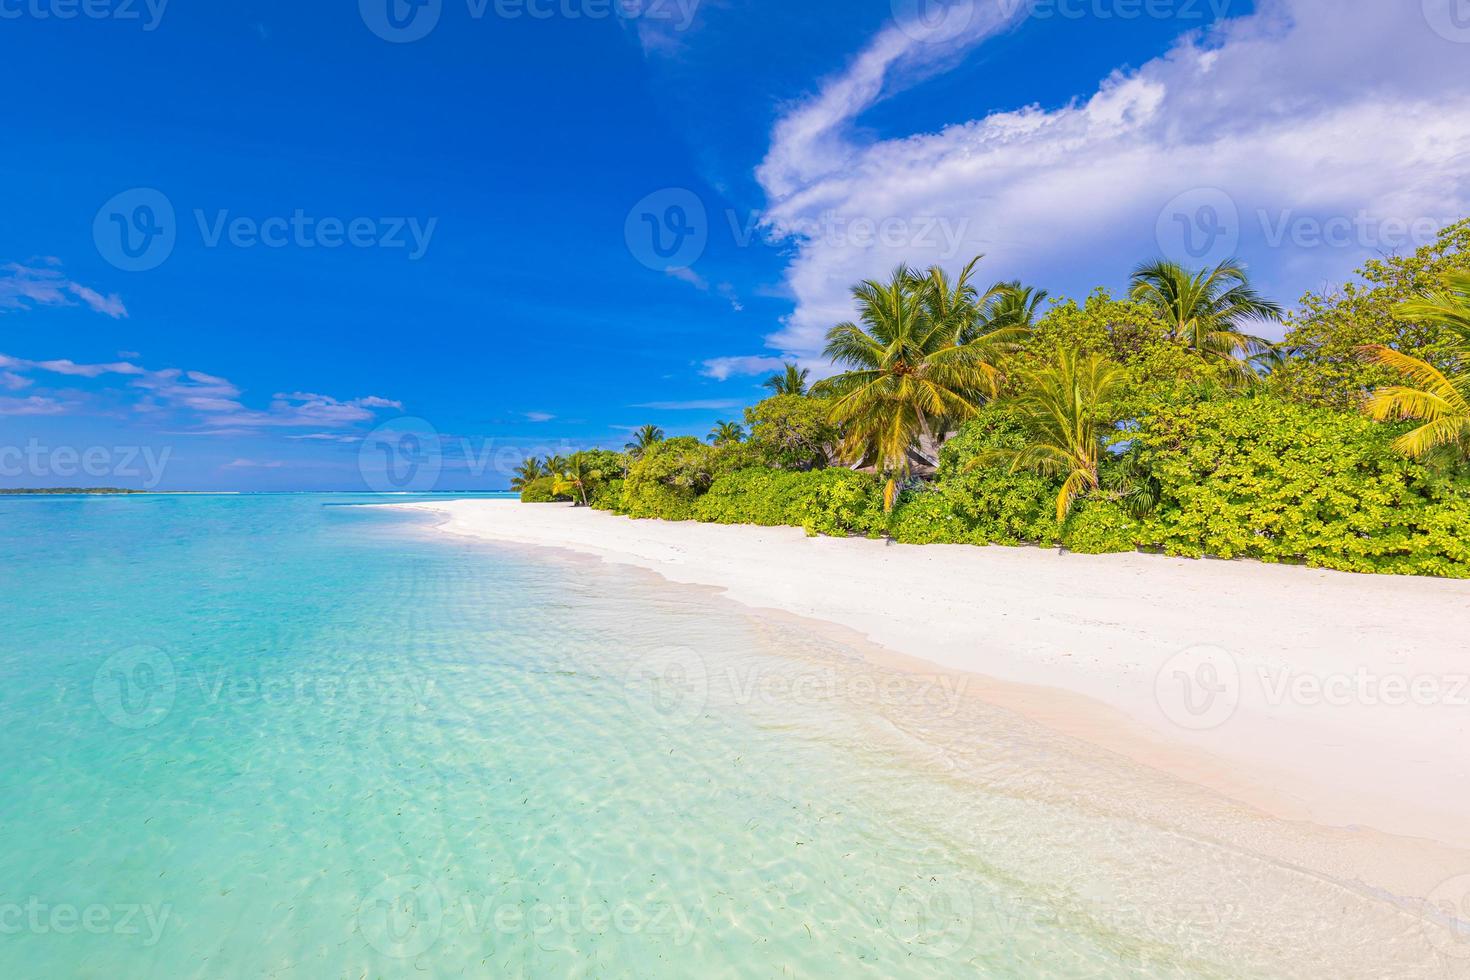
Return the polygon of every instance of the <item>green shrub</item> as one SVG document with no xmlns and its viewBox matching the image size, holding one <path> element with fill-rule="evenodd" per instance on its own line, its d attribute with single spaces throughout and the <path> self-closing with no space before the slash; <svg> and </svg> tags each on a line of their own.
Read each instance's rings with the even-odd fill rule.
<svg viewBox="0 0 1470 980">
<path fill-rule="evenodd" d="M 589 504 L 592 509 L 614 512 L 620 512 L 622 508 L 622 500 L 624 491 L 625 481 L 620 478 L 603 481 L 595 485 L 589 496 Z"/>
<path fill-rule="evenodd" d="M 881 534 L 885 526 L 879 481 L 873 476 L 837 469 L 797 472 L 752 468 L 721 476 L 694 506 L 694 518 L 712 523 L 802 527 L 810 534 L 840 536 Z"/>
<path fill-rule="evenodd" d="M 1143 527 L 1139 540 L 1179 556 L 1252 557 L 1267 562 L 1287 561 L 1351 571 L 1470 577 L 1470 482 L 1398 456 L 1389 448 L 1395 428 L 1377 425 L 1363 417 L 1260 397 L 1167 408 L 1145 421 L 1137 434 L 1137 453 L 1163 489 L 1159 506 Z"/>
<path fill-rule="evenodd" d="M 837 441 L 838 434 L 829 420 L 831 405 L 827 400 L 808 396 L 780 395 L 763 401 L 747 410 L 745 416 L 750 432 L 751 465 L 762 465 L 778 469 L 803 471 L 823 468 L 828 465 L 827 448 Z"/>
<path fill-rule="evenodd" d="M 718 476 L 742 468 L 749 458 L 749 448 L 742 444 L 709 446 L 692 437 L 679 437 L 661 442 L 646 449 L 640 458 L 631 464 L 623 484 L 621 511 L 636 518 L 655 518 L 671 520 L 688 520 L 694 518 L 693 507 L 696 500 L 708 490 Z"/>
<path fill-rule="evenodd" d="M 1020 445 L 1022 438 L 1016 419 L 1003 409 L 989 407 L 948 441 L 941 452 L 938 480 L 933 487 L 907 492 L 901 498 L 891 526 L 895 538 L 903 543 L 1052 544 L 1056 539 L 1055 504 L 1058 482 L 1029 472 L 1012 472 L 999 467 L 970 467 L 985 450 Z"/>
<path fill-rule="evenodd" d="M 556 481 L 550 477 L 543 477 L 530 482 L 521 490 L 521 503 L 538 503 L 571 502 L 570 496 L 556 494 L 554 489 Z"/>
<path fill-rule="evenodd" d="M 1142 522 L 1130 516 L 1119 504 L 1110 501 L 1094 499 L 1085 502 L 1072 513 L 1065 527 L 1062 542 L 1067 549 L 1078 554 L 1102 554 L 1123 553 L 1137 550 L 1141 540 Z"/>
<path fill-rule="evenodd" d="M 904 493 L 891 518 L 890 532 L 896 541 L 907 544 L 971 543 L 975 540 L 974 527 L 957 513 L 949 495 L 937 487 Z"/>
</svg>

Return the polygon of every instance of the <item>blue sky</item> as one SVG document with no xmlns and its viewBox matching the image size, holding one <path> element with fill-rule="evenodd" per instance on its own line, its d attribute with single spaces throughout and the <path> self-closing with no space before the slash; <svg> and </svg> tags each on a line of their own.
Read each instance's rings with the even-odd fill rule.
<svg viewBox="0 0 1470 980">
<path fill-rule="evenodd" d="M 1132 264 L 1162 252 L 1197 264 L 1240 253 L 1269 292 L 1286 301 L 1345 278 L 1366 256 L 1415 246 L 1470 207 L 1469 17 L 1460 0 L 927 0 L 510 0 L 390 0 L 343 3 L 0 0 L 0 74 L 11 93 L 0 152 L 0 486 L 112 485 L 186 489 L 500 489 L 520 456 L 620 444 L 642 422 L 697 436 L 758 398 L 764 370 L 788 357 L 821 369 L 820 332 L 846 315 L 846 287 L 902 261 L 956 265 L 983 251 L 991 278 L 1023 278 L 1063 295 L 1123 283 Z M 421 469 L 386 482 L 375 462 L 382 447 L 419 446 Z"/>
</svg>

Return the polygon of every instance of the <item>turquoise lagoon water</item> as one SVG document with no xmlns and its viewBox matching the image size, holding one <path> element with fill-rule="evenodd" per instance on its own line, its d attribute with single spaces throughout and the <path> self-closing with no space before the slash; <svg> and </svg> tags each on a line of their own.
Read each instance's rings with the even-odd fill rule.
<svg viewBox="0 0 1470 980">
<path fill-rule="evenodd" d="M 1182 831 L 1170 808 L 1197 805 L 1173 787 L 1153 784 L 1145 807 L 1126 788 L 1148 778 L 926 678 L 865 665 L 845 642 L 630 570 L 448 538 L 424 515 L 357 505 L 382 498 L 305 496 L 36 498 L 0 500 L 0 696 L 6 742 L 0 786 L 0 977 L 911 977 L 1440 976 L 1414 922 L 1372 896 L 1204 834 Z"/>
</svg>

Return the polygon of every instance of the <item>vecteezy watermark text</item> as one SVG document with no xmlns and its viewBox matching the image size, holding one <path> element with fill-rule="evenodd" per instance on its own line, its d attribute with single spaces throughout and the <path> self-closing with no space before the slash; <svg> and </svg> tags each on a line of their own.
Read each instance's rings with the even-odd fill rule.
<svg viewBox="0 0 1470 980">
<path fill-rule="evenodd" d="M 198 667 L 177 663 L 167 652 L 155 646 L 137 645 L 110 655 L 99 665 L 92 678 L 93 702 L 106 719 L 119 727 L 136 731 L 156 727 L 177 710 L 198 714 L 303 703 L 314 706 L 370 704 L 379 707 L 423 705 L 431 703 L 439 694 L 434 678 L 410 672 L 385 677 L 352 668 L 337 670 L 243 670 L 229 666 Z"/>
<path fill-rule="evenodd" d="M 0 20 L 8 20 L 67 21 L 81 19 L 140 23 L 146 33 L 158 29 L 170 0 L 0 0 Z"/>
<path fill-rule="evenodd" d="M 1405 217 L 1373 214 L 1364 209 L 1349 213 L 1302 212 L 1295 209 L 1274 210 L 1259 208 L 1244 214 L 1232 195 L 1220 188 L 1204 187 L 1185 191 L 1171 199 L 1160 212 L 1156 224 L 1156 240 L 1164 255 L 1174 261 L 1213 264 L 1235 257 L 1243 241 L 1259 242 L 1266 248 L 1325 249 L 1351 249 L 1386 252 L 1418 248 L 1433 241 L 1438 232 L 1451 220 L 1432 216 Z"/>
<path fill-rule="evenodd" d="M 662 23 L 679 33 L 692 26 L 702 0 L 464 0 L 465 13 L 470 21 L 478 22 L 491 18 L 504 21 L 595 20 L 623 19 Z M 373 34 L 390 43 L 411 43 L 426 38 L 437 28 L 447 9 L 458 5 L 444 0 L 359 0 L 359 11 L 362 21 Z"/>
<path fill-rule="evenodd" d="M 517 894 L 518 883 L 492 885 L 492 895 L 458 891 L 415 874 L 386 879 L 363 898 L 357 913 L 357 931 L 373 949 L 394 959 L 413 959 L 432 949 L 445 934 L 456 934 L 544 939 L 551 937 L 603 936 L 611 934 L 663 937 L 675 947 L 687 946 L 694 938 L 695 920 L 691 911 L 672 901 L 574 902 L 564 898 L 552 902 Z"/>
<path fill-rule="evenodd" d="M 865 702 L 887 708 L 919 709 L 945 719 L 958 714 L 969 682 L 964 676 L 947 674 L 930 675 L 866 669 L 856 665 L 829 666 L 723 665 L 714 669 L 696 650 L 673 646 L 656 649 L 638 658 L 624 675 L 624 697 L 632 707 L 648 713 L 666 727 L 688 725 L 701 715 L 712 700 L 742 707 L 757 705 L 788 707 L 826 703 Z"/>
<path fill-rule="evenodd" d="M 757 239 L 772 244 L 794 241 L 804 245 L 919 250 L 941 260 L 953 259 L 961 253 L 970 228 L 970 219 L 927 214 L 887 215 L 826 211 L 816 216 L 770 222 L 759 212 L 744 213 L 726 208 L 722 216 L 734 248 L 749 248 Z M 687 188 L 665 188 L 641 198 L 627 213 L 624 229 L 625 242 L 631 255 L 643 265 L 658 272 L 691 268 L 704 254 L 714 234 L 710 213 L 701 197 Z"/>
<path fill-rule="evenodd" d="M 1269 713 L 1285 707 L 1328 709 L 1358 706 L 1377 709 L 1416 707 L 1461 710 L 1470 714 L 1470 673 L 1387 672 L 1362 666 L 1349 670 L 1310 670 L 1287 665 L 1258 663 L 1247 669 L 1233 653 L 1218 647 L 1203 645 L 1177 652 L 1162 665 L 1155 679 L 1155 700 L 1166 718 L 1179 727 L 1196 731 L 1215 730 L 1230 721 L 1242 705 Z"/>
<path fill-rule="evenodd" d="M 297 207 L 288 214 L 260 217 L 234 214 L 230 209 L 198 209 L 192 209 L 192 226 L 204 248 L 335 250 L 344 248 L 403 251 L 410 262 L 419 260 L 427 253 L 438 224 L 438 217 L 394 216 L 319 216 Z M 122 271 L 140 272 L 158 268 L 171 256 L 186 225 L 180 223 L 171 199 L 154 188 L 134 188 L 116 195 L 101 207 L 93 220 L 93 237 L 100 256 Z"/>
<path fill-rule="evenodd" d="M 97 480 L 141 480 L 143 489 L 155 490 L 161 483 L 172 452 L 171 446 L 158 450 L 145 446 L 84 447 L 66 446 L 48 446 L 33 438 L 24 445 L 0 445 L 0 477 L 12 478 L 27 477 L 38 479 L 86 477 Z"/>
<path fill-rule="evenodd" d="M 171 905 L 93 903 L 82 905 L 46 901 L 37 896 L 31 896 L 23 902 L 0 902 L 0 935 L 17 935 L 21 934 L 66 936 L 78 934 L 141 937 L 143 947 L 155 947 L 161 939 L 173 910 Z"/>
</svg>

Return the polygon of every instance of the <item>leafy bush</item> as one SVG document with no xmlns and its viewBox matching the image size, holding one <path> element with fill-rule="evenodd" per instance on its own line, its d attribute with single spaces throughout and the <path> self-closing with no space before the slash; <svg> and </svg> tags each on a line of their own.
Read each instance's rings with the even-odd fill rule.
<svg viewBox="0 0 1470 980">
<path fill-rule="evenodd" d="M 810 535 L 880 535 L 887 525 L 882 510 L 881 487 L 876 477 L 841 469 L 795 472 L 753 468 L 720 477 L 693 508 L 697 520 L 715 523 L 803 527 Z"/>
<path fill-rule="evenodd" d="M 949 440 L 941 452 L 938 482 L 934 488 L 907 492 L 901 499 L 892 523 L 893 536 L 902 543 L 1050 544 L 1056 541 L 1055 501 L 1059 482 L 1027 472 L 1013 472 L 997 467 L 970 468 L 970 463 L 987 450 L 1019 446 L 1022 439 L 1019 423 L 1007 410 L 989 407 Z"/>
<path fill-rule="evenodd" d="M 831 403 L 823 399 L 805 396 L 780 395 L 761 402 L 746 411 L 746 420 L 751 430 L 748 445 L 754 454 L 752 462 L 778 469 L 804 471 L 828 466 L 828 449 L 837 439 L 837 433 L 829 419 Z"/>
<path fill-rule="evenodd" d="M 1421 290 L 1439 285 L 1447 272 L 1470 268 L 1470 219 L 1443 228 L 1436 241 L 1407 256 L 1393 256 L 1367 262 L 1360 272 L 1363 283 L 1350 283 L 1332 294 L 1304 296 L 1301 312 L 1291 317 L 1283 346 L 1294 355 L 1269 378 L 1272 389 L 1289 400 L 1307 405 L 1356 411 L 1371 391 L 1403 380 L 1393 370 L 1366 362 L 1359 352 L 1363 345 L 1383 344 L 1445 368 L 1445 331 L 1434 325 L 1403 320 L 1398 312 L 1402 303 Z"/>
<path fill-rule="evenodd" d="M 1146 420 L 1136 435 L 1139 457 L 1162 487 L 1161 502 L 1141 531 L 1139 540 L 1177 555 L 1303 562 L 1312 566 L 1353 571 L 1470 577 L 1470 482 L 1395 455 L 1388 446 L 1395 432 L 1361 417 L 1259 397 L 1172 407 Z"/>
<path fill-rule="evenodd" d="M 688 520 L 694 518 L 693 507 L 696 500 L 708 490 L 718 476 L 741 468 L 749 458 L 749 448 L 743 444 L 709 446 L 692 437 L 679 437 L 658 443 L 645 449 L 641 457 L 632 463 L 623 485 L 621 512 L 637 518 L 659 518 L 671 520 Z"/>
<path fill-rule="evenodd" d="M 1106 500 L 1092 500 L 1085 503 L 1070 516 L 1063 533 L 1063 545 L 1071 551 L 1080 554 L 1105 554 L 1131 552 L 1137 549 L 1141 540 L 1142 522 L 1130 516 L 1119 504 Z"/>
<path fill-rule="evenodd" d="M 551 477 L 542 477 L 529 483 L 522 489 L 520 498 L 522 503 L 539 503 L 570 502 L 572 498 L 566 495 L 558 495 L 555 491 L 556 480 Z"/>
<path fill-rule="evenodd" d="M 589 504 L 592 509 L 616 512 L 621 512 L 625 481 L 621 478 L 602 481 L 596 485 L 589 494 Z"/>
</svg>

